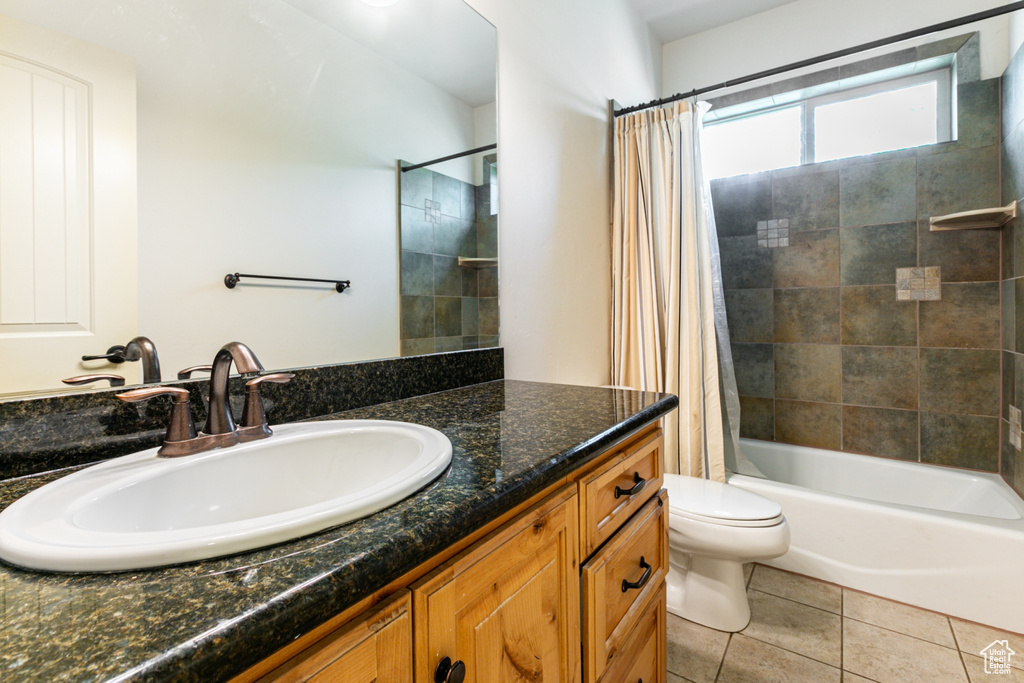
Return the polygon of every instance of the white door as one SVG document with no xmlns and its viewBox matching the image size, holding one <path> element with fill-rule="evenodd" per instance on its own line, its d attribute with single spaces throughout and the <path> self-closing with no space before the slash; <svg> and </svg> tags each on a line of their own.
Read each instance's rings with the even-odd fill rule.
<svg viewBox="0 0 1024 683">
<path fill-rule="evenodd" d="M 67 388 L 60 378 L 91 372 L 126 373 L 129 385 L 138 381 L 138 362 L 116 366 L 80 360 L 83 355 L 103 354 L 109 346 L 126 343 L 137 334 L 136 169 L 136 111 L 134 59 L 110 50 L 0 15 L 0 394 Z"/>
</svg>

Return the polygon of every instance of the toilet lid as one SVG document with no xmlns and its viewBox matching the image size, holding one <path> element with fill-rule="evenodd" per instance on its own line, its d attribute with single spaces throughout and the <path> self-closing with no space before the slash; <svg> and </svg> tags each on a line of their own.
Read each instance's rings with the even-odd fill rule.
<svg viewBox="0 0 1024 683">
<path fill-rule="evenodd" d="M 770 526 L 782 521 L 782 508 L 778 503 L 760 495 L 735 486 L 694 477 L 665 474 L 665 484 L 669 494 L 670 513 L 693 519 L 731 526 Z"/>
</svg>

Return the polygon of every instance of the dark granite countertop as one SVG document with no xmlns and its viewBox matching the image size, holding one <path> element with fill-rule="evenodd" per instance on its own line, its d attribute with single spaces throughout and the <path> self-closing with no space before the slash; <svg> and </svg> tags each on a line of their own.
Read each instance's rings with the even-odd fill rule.
<svg viewBox="0 0 1024 683">
<path fill-rule="evenodd" d="M 439 429 L 451 439 L 454 449 L 452 466 L 439 479 L 415 495 L 375 515 L 298 540 L 226 558 L 161 569 L 107 575 L 67 575 L 35 573 L 0 564 L 0 681 L 94 681 L 119 680 L 218 681 L 239 673 L 416 566 L 505 511 L 522 502 L 637 429 L 671 411 L 678 403 L 672 395 L 501 380 L 335 414 L 324 419 L 389 419 L 420 423 Z M 0 508 L 25 493 L 72 470 L 0 481 Z M 272 495 L 271 491 L 254 491 L 252 495 Z"/>
</svg>

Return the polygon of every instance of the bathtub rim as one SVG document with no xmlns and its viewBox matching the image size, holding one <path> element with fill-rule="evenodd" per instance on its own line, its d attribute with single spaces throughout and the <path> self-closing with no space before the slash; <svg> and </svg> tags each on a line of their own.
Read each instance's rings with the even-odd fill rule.
<svg viewBox="0 0 1024 683">
<path fill-rule="evenodd" d="M 869 458 L 880 466 L 911 472 L 919 467 L 940 469 L 945 473 L 983 480 L 999 488 L 1017 513 L 1019 518 L 1010 519 L 965 512 L 958 512 L 872 499 L 848 494 L 822 490 L 778 480 L 726 471 L 726 482 L 741 485 L 744 481 L 758 482 L 767 487 L 780 487 L 794 495 L 809 495 L 840 499 L 852 505 L 883 506 L 909 515 L 926 517 L 937 516 L 962 524 L 998 527 L 1010 532 L 1024 533 L 1024 502 L 1000 475 L 976 470 L 964 470 L 932 464 L 893 460 L 876 456 L 865 455 L 771 442 L 756 442 L 776 449 L 797 448 L 852 458 Z M 741 438 L 741 445 L 750 440 Z"/>
</svg>

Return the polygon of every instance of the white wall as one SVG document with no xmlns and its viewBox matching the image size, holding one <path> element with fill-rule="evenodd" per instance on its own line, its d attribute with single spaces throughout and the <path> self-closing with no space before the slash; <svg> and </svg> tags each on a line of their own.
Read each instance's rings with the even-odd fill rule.
<svg viewBox="0 0 1024 683">
<path fill-rule="evenodd" d="M 711 85 L 762 70 L 779 66 L 1000 6 L 1006 4 L 1004 0 L 884 0 L 798 0 L 760 14 L 666 44 L 663 53 L 663 96 Z M 982 38 L 982 78 L 1000 76 L 1008 61 L 1008 19 L 1004 17 L 985 22 Z M 957 35 L 969 31 L 966 27 L 949 31 L 944 35 Z M 878 52 L 894 51 L 898 46 L 891 46 Z M 865 54 L 853 59 L 865 59 Z"/>
<path fill-rule="evenodd" d="M 1009 55 L 1012 58 L 1024 43 L 1024 12 L 1018 11 L 1010 15 L 1009 26 Z"/>
<path fill-rule="evenodd" d="M 651 99 L 657 95 L 658 49 L 627 0 L 467 0 L 498 29 L 499 194 L 499 256 L 501 337 L 508 378 L 583 384 L 604 384 L 609 378 L 610 294 L 608 98 L 627 102 Z"/>
<path fill-rule="evenodd" d="M 250 345 L 268 369 L 399 356 L 399 281 L 395 160 L 423 161 L 474 146 L 473 108 L 332 30 L 297 12 L 276 17 L 273 39 L 254 36 L 246 40 L 266 53 L 267 68 L 256 81 L 239 88 L 236 80 L 246 78 L 230 64 L 216 61 L 212 67 L 228 94 L 184 92 L 163 80 L 139 82 L 139 210 L 140 331 L 157 341 L 165 376 L 187 365 L 209 362 L 221 344 L 236 338 Z M 329 285 L 260 287 L 255 284 L 228 290 L 221 280 L 229 272 L 351 279 L 352 289 L 339 295 Z"/>
</svg>

